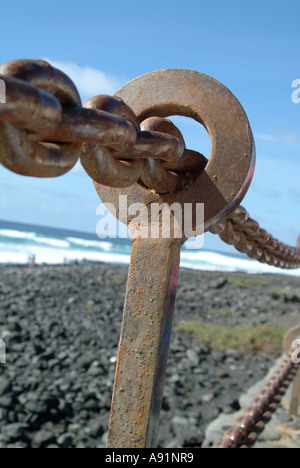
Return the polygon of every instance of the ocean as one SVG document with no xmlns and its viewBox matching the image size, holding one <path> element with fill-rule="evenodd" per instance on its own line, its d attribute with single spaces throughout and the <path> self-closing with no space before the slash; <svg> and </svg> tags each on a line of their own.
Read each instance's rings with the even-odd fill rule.
<svg viewBox="0 0 300 468">
<path fill-rule="evenodd" d="M 131 249 L 131 242 L 126 239 L 113 239 L 101 240 L 94 234 L 51 228 L 0 221 L 0 266 L 9 265 L 23 265 L 28 264 L 34 255 L 36 264 L 58 265 L 79 262 L 100 262 L 129 265 Z M 300 269 L 294 270 L 281 270 L 258 262 L 238 253 L 230 254 L 205 250 L 188 250 L 183 247 L 181 257 L 181 266 L 190 269 L 212 271 L 223 271 L 232 272 L 237 271 L 255 274 L 269 273 L 274 274 L 287 274 L 300 277 Z"/>
</svg>

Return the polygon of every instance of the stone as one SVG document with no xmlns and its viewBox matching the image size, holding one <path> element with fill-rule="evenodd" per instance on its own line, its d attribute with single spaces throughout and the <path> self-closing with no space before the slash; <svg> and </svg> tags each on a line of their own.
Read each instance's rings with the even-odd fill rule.
<svg viewBox="0 0 300 468">
<path fill-rule="evenodd" d="M 88 428 L 90 436 L 94 438 L 96 438 L 100 437 L 104 434 L 105 428 L 104 418 L 101 416 L 100 416 L 96 418 L 90 423 Z"/>
<path fill-rule="evenodd" d="M 11 384 L 10 386 L 10 381 L 5 377 L 4 376 L 0 376 L 0 396 L 4 395 L 10 390 Z"/>
<path fill-rule="evenodd" d="M 28 425 L 27 424 L 19 423 L 14 423 L 1 427 L 1 432 L 3 437 L 10 441 L 18 441 L 16 440 L 24 441 L 25 438 L 26 440 L 25 433 L 26 429 L 28 429 Z"/>
<path fill-rule="evenodd" d="M 199 358 L 197 353 L 192 349 L 188 349 L 186 354 L 188 358 L 192 365 L 197 366 L 199 365 Z"/>
<path fill-rule="evenodd" d="M 60 447 L 65 449 L 68 448 L 72 447 L 73 443 L 73 436 L 69 433 L 65 433 L 58 437 L 57 442 Z"/>
<path fill-rule="evenodd" d="M 241 357 L 239 352 L 235 349 L 227 349 L 225 352 L 226 358 L 240 359 L 239 358 Z"/>
<path fill-rule="evenodd" d="M 259 436 L 259 440 L 262 442 L 270 442 L 277 441 L 281 439 L 281 435 L 279 431 L 271 424 L 270 426 L 270 424 L 266 426 L 264 432 Z"/>
<path fill-rule="evenodd" d="M 173 418 L 172 423 L 173 429 L 175 433 L 177 442 L 180 447 L 201 447 L 204 437 L 203 431 L 199 428 L 195 426 L 194 422 L 192 422 L 187 418 L 178 416 Z"/>
<path fill-rule="evenodd" d="M 33 448 L 44 448 L 51 444 L 56 442 L 56 439 L 53 433 L 45 430 L 41 430 L 35 434 L 33 441 Z"/>
<path fill-rule="evenodd" d="M 211 393 L 206 394 L 202 397 L 202 401 L 205 403 L 208 403 L 212 401 L 215 397 L 215 396 L 214 392 L 209 392 Z"/>
<path fill-rule="evenodd" d="M 297 418 L 290 423 L 289 422 L 289 427 L 297 431 L 300 431 L 300 417 L 297 417 Z"/>
<path fill-rule="evenodd" d="M 12 406 L 13 400 L 13 394 L 7 394 L 1 397 L 0 398 L 0 408 L 10 408 Z"/>
</svg>

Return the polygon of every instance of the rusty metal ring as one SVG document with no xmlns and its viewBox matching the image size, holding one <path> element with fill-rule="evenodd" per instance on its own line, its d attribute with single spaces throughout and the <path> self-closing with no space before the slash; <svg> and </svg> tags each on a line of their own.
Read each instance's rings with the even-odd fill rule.
<svg viewBox="0 0 300 468">
<path fill-rule="evenodd" d="M 205 231 L 210 229 L 223 219 L 228 217 L 240 204 L 250 185 L 253 176 L 255 163 L 255 146 L 250 125 L 244 110 L 238 101 L 227 88 L 212 78 L 194 71 L 172 69 L 153 72 L 138 78 L 123 87 L 115 94 L 128 104 L 137 116 L 140 122 L 151 116 L 167 117 L 173 115 L 180 115 L 190 117 L 204 125 L 210 136 L 212 147 L 211 157 L 205 169 L 200 173 L 190 178 L 186 187 L 179 192 L 168 194 L 159 194 L 136 185 L 125 190 L 115 190 L 96 185 L 97 192 L 104 203 L 109 202 L 118 207 L 119 195 L 127 195 L 129 204 L 139 202 L 149 206 L 154 203 L 166 203 L 170 206 L 177 201 L 184 208 L 184 203 L 205 203 Z M 201 228 L 194 223 L 193 229 Z"/>
<path fill-rule="evenodd" d="M 87 173 L 93 180 L 95 184 L 101 184 L 105 186 L 126 188 L 136 183 L 139 179 L 143 168 L 144 160 L 139 159 L 128 161 L 123 161 L 113 158 L 114 151 L 110 149 L 97 144 L 84 144 L 81 158 L 81 162 L 83 167 Z M 133 124 L 135 128 L 139 129 L 139 125 L 134 114 L 128 106 L 120 99 L 107 96 L 97 96 L 85 102 L 84 107 L 85 108 L 109 111 L 116 115 L 121 116 Z"/>
<path fill-rule="evenodd" d="M 64 174 L 72 169 L 79 158 L 82 148 L 82 144 L 58 144 L 43 142 L 34 142 L 26 130 L 16 128 L 7 122 L 2 122 L 0 126 L 1 139 L 0 144 L 0 161 L 5 167 L 18 174 L 36 177 L 56 177 Z M 52 67 L 46 62 L 38 60 L 17 60 L 5 64 L 0 67 L 0 74 L 22 80 L 51 94 L 58 99 L 62 106 L 74 107 L 82 105 L 77 89 L 71 80 L 62 72 Z M 37 127 L 33 130 L 39 132 L 41 129 Z M 45 108 L 45 113 L 47 113 L 47 104 Z"/>
</svg>

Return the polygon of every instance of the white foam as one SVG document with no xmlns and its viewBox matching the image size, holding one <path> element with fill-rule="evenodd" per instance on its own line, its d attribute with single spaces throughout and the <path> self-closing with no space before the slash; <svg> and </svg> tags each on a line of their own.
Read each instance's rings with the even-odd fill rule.
<svg viewBox="0 0 300 468">
<path fill-rule="evenodd" d="M 0 263 L 9 264 L 27 264 L 30 256 L 34 255 L 36 264 L 47 264 L 51 265 L 63 264 L 66 260 L 67 262 L 82 261 L 92 261 L 108 263 L 129 264 L 130 258 L 130 254 L 122 254 L 103 252 L 87 251 L 72 249 L 56 249 L 49 247 L 28 245 L 28 246 L 21 245 L 17 246 L 13 244 L 5 244 L 5 250 L 0 245 Z"/>
<path fill-rule="evenodd" d="M 0 236 L 4 237 L 20 239 L 34 239 L 36 236 L 37 235 L 33 232 L 25 232 L 14 230 L 3 229 L 1 230 L 0 231 Z"/>
<path fill-rule="evenodd" d="M 0 232 L 0 263 L 5 264 L 27 264 L 30 256 L 34 255 L 36 259 L 36 264 L 61 264 L 65 262 L 84 261 L 124 264 L 128 265 L 130 261 L 130 247 L 126 245 L 118 246 L 108 242 L 88 240 L 75 237 L 69 237 L 66 239 L 58 239 L 44 236 L 39 237 L 35 232 L 24 232 L 15 230 L 3 229 Z M 212 271 L 223 271 L 232 272 L 237 271 L 246 272 L 252 274 L 272 273 L 300 276 L 300 269 L 294 270 L 283 270 L 260 263 L 245 256 L 232 256 L 220 253 L 206 251 L 202 250 L 198 251 L 194 250 L 183 250 L 181 256 L 181 266 L 190 269 Z M 10 241 L 3 238 L 12 238 Z"/>
<path fill-rule="evenodd" d="M 61 248 L 67 248 L 70 246 L 69 242 L 61 240 L 50 238 L 35 237 L 34 242 L 35 242 L 48 245 L 51 246 Z"/>
<path fill-rule="evenodd" d="M 292 270 L 284 270 L 270 266 L 248 258 L 249 257 L 241 257 L 225 255 L 219 253 L 204 251 L 191 252 L 183 251 L 181 257 L 181 266 L 189 269 L 213 271 L 223 271 L 232 272 L 237 271 L 246 272 L 250 274 L 284 274 L 294 276 L 300 276 L 300 269 Z"/>
<path fill-rule="evenodd" d="M 106 242 L 96 241 L 86 240 L 78 238 L 68 237 L 67 239 L 70 243 L 87 248 L 100 248 L 103 250 L 107 251 L 111 251 L 113 247 L 112 243 Z"/>
<path fill-rule="evenodd" d="M 0 230 L 0 236 L 5 237 L 7 237 L 13 239 L 20 239 L 27 240 L 25 239 L 32 241 L 36 243 L 49 245 L 54 247 L 63 248 L 68 248 L 69 246 L 69 242 L 63 240 L 51 238 L 49 237 L 39 237 L 36 233 L 32 232 L 25 232 L 14 230 L 10 230 L 2 229 L 4 230 Z"/>
</svg>

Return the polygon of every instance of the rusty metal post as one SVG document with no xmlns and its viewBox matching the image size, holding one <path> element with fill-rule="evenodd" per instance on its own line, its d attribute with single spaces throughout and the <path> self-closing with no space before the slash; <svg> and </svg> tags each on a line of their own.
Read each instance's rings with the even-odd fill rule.
<svg viewBox="0 0 300 468">
<path fill-rule="evenodd" d="M 212 140 L 212 155 L 205 166 L 201 157 L 201 169 L 185 179 L 183 185 L 177 186 L 177 174 L 166 170 L 159 161 L 151 160 L 149 164 L 145 160 L 139 182 L 127 188 L 111 188 L 94 180 L 95 187 L 102 202 L 114 216 L 129 226 L 133 246 L 119 351 L 107 447 L 114 448 L 146 448 L 155 446 L 155 442 L 163 393 L 166 367 L 179 267 L 180 249 L 186 239 L 208 230 L 220 220 L 229 215 L 240 203 L 247 191 L 253 175 L 255 158 L 255 148 L 251 130 L 246 114 L 234 96 L 218 82 L 204 75 L 184 70 L 164 70 L 141 77 L 122 88 L 117 94 L 134 112 L 142 129 L 155 131 L 150 125 L 148 118 L 181 115 L 193 118 L 205 126 Z M 150 218 L 154 207 L 169 206 L 174 230 L 167 235 L 161 220 L 155 225 Z M 159 232 L 159 238 L 153 239 L 143 235 L 150 226 Z M 198 205 L 205 205 L 204 218 L 195 215 Z M 184 233 L 177 236 L 175 232 L 179 226 L 184 227 Z M 193 208 L 194 214 L 186 214 L 187 205 Z M 100 148 L 96 148 L 99 159 L 103 152 Z M 177 134 L 180 148 L 183 142 L 181 136 Z M 127 210 L 122 201 L 126 200 Z"/>
<path fill-rule="evenodd" d="M 180 257 L 180 251 L 183 241 L 177 239 L 173 240 L 165 239 L 154 240 L 150 239 L 136 239 L 134 243 L 128 280 L 127 291 L 121 336 L 112 406 L 108 442 L 108 447 L 121 448 L 141 448 L 154 446 L 157 432 L 164 385 L 169 344 L 177 285 Z"/>
</svg>

